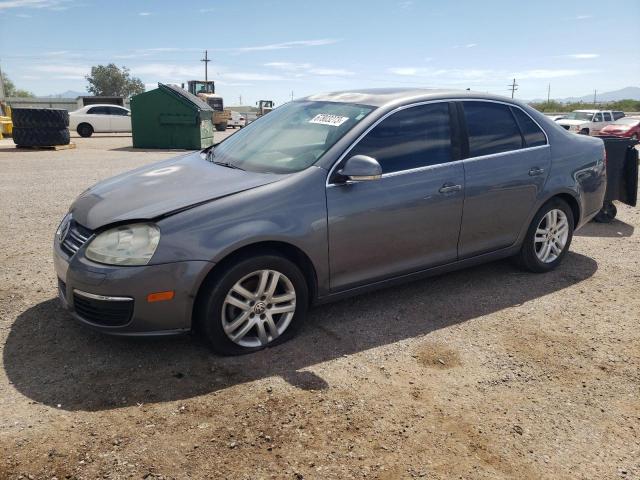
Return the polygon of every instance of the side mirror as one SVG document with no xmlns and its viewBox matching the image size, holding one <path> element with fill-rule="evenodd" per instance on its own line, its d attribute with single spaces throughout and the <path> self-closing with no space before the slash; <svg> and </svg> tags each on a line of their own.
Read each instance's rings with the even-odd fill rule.
<svg viewBox="0 0 640 480">
<path fill-rule="evenodd" d="M 338 174 L 350 181 L 367 181 L 380 179 L 382 175 L 382 169 L 377 160 L 371 157 L 363 155 L 355 155 L 347 160 L 342 169 L 338 171 Z"/>
</svg>

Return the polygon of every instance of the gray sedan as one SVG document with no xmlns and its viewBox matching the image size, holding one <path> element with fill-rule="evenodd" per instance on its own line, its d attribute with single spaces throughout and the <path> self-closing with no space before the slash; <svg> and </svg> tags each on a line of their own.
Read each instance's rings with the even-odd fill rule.
<svg viewBox="0 0 640 480">
<path fill-rule="evenodd" d="M 198 331 L 208 339 L 215 351 L 224 354 L 246 353 L 282 342 L 302 326 L 309 306 L 402 281 L 407 281 L 506 257 L 514 257 L 525 270 L 544 273 L 557 267 L 568 252 L 573 233 L 601 209 L 605 188 L 605 153 L 601 139 L 573 135 L 530 107 L 510 99 L 464 91 L 387 89 L 332 93 L 312 96 L 283 105 L 213 147 L 128 172 L 95 185 L 80 195 L 60 224 L 54 240 L 54 260 L 62 303 L 79 321 L 104 332 L 121 335 L 159 335 Z"/>
</svg>

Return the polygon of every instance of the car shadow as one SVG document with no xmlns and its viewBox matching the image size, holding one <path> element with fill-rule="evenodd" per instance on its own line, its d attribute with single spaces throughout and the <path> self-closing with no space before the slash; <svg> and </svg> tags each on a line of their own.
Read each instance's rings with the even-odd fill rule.
<svg viewBox="0 0 640 480">
<path fill-rule="evenodd" d="M 176 152 L 176 153 L 197 151 L 197 149 L 190 150 L 186 149 L 178 149 L 156 148 L 155 149 L 149 148 L 145 148 L 123 147 L 113 148 L 109 149 L 109 151 L 136 152 Z"/>
<path fill-rule="evenodd" d="M 277 375 L 296 387 L 307 390 L 321 390 L 329 386 L 325 380 L 307 369 L 322 362 L 411 338 L 424 336 L 433 331 L 503 310 L 572 286 L 592 276 L 597 270 L 597 264 L 593 259 L 571 252 L 559 269 L 543 275 L 526 273 L 515 269 L 508 261 L 497 262 L 372 293 L 314 308 L 298 336 L 287 343 L 249 355 L 234 357 L 216 357 L 199 341 L 191 336 L 168 338 L 119 338 L 96 333 L 74 322 L 53 298 L 28 309 L 18 316 L 11 328 L 4 349 L 4 367 L 9 380 L 18 391 L 33 401 L 67 410 L 102 410 L 127 406 L 185 399 L 221 390 L 243 383 Z"/>
<path fill-rule="evenodd" d="M 610 223 L 604 223 L 590 222 L 585 225 L 574 234 L 575 236 L 586 237 L 629 237 L 633 235 L 634 231 L 634 226 L 631 225 L 619 220 L 615 219 Z"/>
</svg>

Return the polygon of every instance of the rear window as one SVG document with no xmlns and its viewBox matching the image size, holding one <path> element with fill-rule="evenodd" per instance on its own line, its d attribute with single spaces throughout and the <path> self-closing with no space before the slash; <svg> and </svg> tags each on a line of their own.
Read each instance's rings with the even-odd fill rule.
<svg viewBox="0 0 640 480">
<path fill-rule="evenodd" d="M 518 108 L 512 107 L 511 110 L 516 118 L 523 136 L 526 147 L 533 147 L 547 144 L 545 135 L 539 126 L 524 112 Z"/>
<path fill-rule="evenodd" d="M 493 154 L 520 149 L 523 145 L 523 140 L 513 115 L 507 105 L 497 103 L 477 101 L 465 101 L 463 104 L 469 141 L 469 155 L 474 157 Z"/>
</svg>

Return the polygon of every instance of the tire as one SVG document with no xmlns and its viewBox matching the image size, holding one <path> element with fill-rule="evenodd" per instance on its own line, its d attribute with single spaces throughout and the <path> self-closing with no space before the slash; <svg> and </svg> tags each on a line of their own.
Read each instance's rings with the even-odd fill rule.
<svg viewBox="0 0 640 480">
<path fill-rule="evenodd" d="M 13 132 L 13 140 L 16 145 L 28 147 L 39 146 L 43 146 L 66 145 L 70 143 L 69 129 L 47 128 L 34 128 L 14 127 Z"/>
<path fill-rule="evenodd" d="M 580 130 L 579 134 L 585 135 L 589 135 L 590 133 L 588 128 L 582 128 L 584 129 Z"/>
<path fill-rule="evenodd" d="M 568 204 L 560 198 L 553 198 L 543 205 L 534 217 L 528 229 L 520 251 L 516 257 L 516 261 L 521 268 L 536 273 L 542 273 L 550 271 L 558 267 L 569 250 L 572 239 L 575 223 L 572 211 Z M 562 213 L 566 222 L 566 237 L 559 232 L 565 229 L 552 225 L 550 241 L 542 240 L 547 234 L 537 233 L 539 228 L 544 231 L 550 218 L 546 215 L 553 211 Z M 544 249 L 546 244 L 555 245 L 546 252 L 550 255 L 545 260 L 541 259 L 545 253 Z M 560 226 L 562 219 L 562 214 L 555 213 Z M 562 241 L 564 240 L 561 250 L 557 252 L 558 246 Z M 554 237 L 553 231 L 558 231 L 556 240 L 552 241 Z"/>
<path fill-rule="evenodd" d="M 237 355 L 250 353 L 279 344 L 291 338 L 304 322 L 308 306 L 308 287 L 303 274 L 293 262 L 276 254 L 266 254 L 241 260 L 233 264 L 205 283 L 200 292 L 196 319 L 198 330 L 204 335 L 215 352 L 224 355 Z M 273 272 L 280 273 L 274 296 L 268 295 L 268 287 L 263 296 L 256 296 L 260 291 L 261 272 L 268 272 L 265 283 L 269 286 L 274 277 Z M 288 311 L 275 313 L 271 316 L 268 312 L 276 308 Z M 275 303 L 268 302 L 277 297 L 288 300 Z M 246 308 L 242 308 L 235 306 L 239 298 Z M 243 294 L 237 293 L 238 284 L 245 289 Z M 261 327 L 263 333 L 261 339 L 259 334 Z M 289 298 L 293 290 L 294 299 Z M 227 300 L 232 297 L 233 305 Z"/>
<path fill-rule="evenodd" d="M 635 133 L 630 137 L 632 139 L 630 140 L 637 141 L 638 139 L 638 135 L 639 134 Z"/>
<path fill-rule="evenodd" d="M 594 218 L 594 221 L 598 223 L 610 223 L 614 220 L 617 215 L 617 207 L 611 202 L 605 202 L 602 208 Z"/>
<path fill-rule="evenodd" d="M 227 123 L 225 121 L 224 123 L 216 124 L 215 126 L 216 130 L 222 132 L 226 131 L 227 127 Z"/>
<path fill-rule="evenodd" d="M 12 120 L 14 127 L 31 128 L 47 128 L 62 129 L 69 126 L 69 115 L 67 111 L 62 109 L 17 108 L 16 108 L 12 110 Z"/>
<path fill-rule="evenodd" d="M 77 128 L 77 132 L 81 137 L 86 138 L 91 137 L 94 131 L 93 127 L 90 124 L 86 123 L 80 123 Z"/>
</svg>

